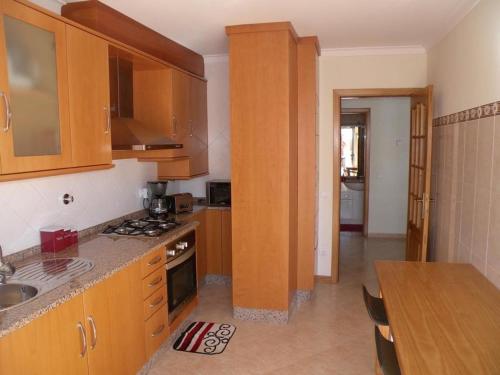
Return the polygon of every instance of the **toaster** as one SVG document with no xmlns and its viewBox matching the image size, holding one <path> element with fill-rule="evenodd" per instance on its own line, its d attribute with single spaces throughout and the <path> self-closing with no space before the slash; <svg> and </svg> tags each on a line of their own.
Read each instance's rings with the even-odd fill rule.
<svg viewBox="0 0 500 375">
<path fill-rule="evenodd" d="M 167 208 L 169 213 L 177 214 L 185 212 L 189 212 L 193 211 L 193 198 L 192 194 L 188 193 L 180 193 L 167 196 Z"/>
</svg>

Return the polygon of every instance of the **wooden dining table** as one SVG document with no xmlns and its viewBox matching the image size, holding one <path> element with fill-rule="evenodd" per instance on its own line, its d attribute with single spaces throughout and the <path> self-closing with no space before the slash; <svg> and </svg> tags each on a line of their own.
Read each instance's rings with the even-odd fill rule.
<svg viewBox="0 0 500 375">
<path fill-rule="evenodd" d="M 468 374 L 472 375 L 493 374 L 500 375 L 500 290 L 470 264 L 406 262 L 398 261 L 375 261 L 375 267 L 395 346 L 402 375 L 447 375 Z"/>
</svg>

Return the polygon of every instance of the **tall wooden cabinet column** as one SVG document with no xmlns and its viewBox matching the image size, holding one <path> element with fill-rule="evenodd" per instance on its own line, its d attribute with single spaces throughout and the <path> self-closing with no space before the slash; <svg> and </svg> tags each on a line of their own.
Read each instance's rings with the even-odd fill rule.
<svg viewBox="0 0 500 375">
<path fill-rule="evenodd" d="M 299 38 L 297 49 L 298 79 L 298 200 L 298 221 L 300 230 L 297 232 L 298 240 L 297 261 L 298 265 L 297 284 L 297 289 L 308 292 L 314 289 L 314 264 L 316 205 L 317 154 L 316 140 L 318 99 L 317 94 L 317 80 L 318 74 L 317 67 L 320 50 L 317 36 Z"/>
<path fill-rule="evenodd" d="M 288 311 L 297 283 L 297 77 L 297 37 L 290 22 L 232 26 L 225 27 L 229 38 L 232 163 L 232 238 L 233 296 L 234 313 L 237 318 L 255 315 L 262 319 L 288 319 Z"/>
</svg>

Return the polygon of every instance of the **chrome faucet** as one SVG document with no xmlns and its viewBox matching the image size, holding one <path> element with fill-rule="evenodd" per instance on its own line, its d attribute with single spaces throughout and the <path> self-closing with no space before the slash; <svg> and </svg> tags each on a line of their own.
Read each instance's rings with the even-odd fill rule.
<svg viewBox="0 0 500 375">
<path fill-rule="evenodd" d="M 5 284 L 8 276 L 10 276 L 14 275 L 16 269 L 15 268 L 11 263 L 7 262 L 5 262 L 3 258 L 3 254 L 1 246 L 0 247 L 0 284 Z"/>
</svg>

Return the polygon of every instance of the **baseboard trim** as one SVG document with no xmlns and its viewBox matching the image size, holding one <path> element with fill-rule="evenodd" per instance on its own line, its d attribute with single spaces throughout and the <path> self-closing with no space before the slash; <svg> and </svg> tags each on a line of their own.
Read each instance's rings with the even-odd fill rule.
<svg viewBox="0 0 500 375">
<path fill-rule="evenodd" d="M 397 239 L 406 239 L 406 234 L 390 233 L 368 233 L 367 237 L 370 238 L 378 238 Z"/>
<path fill-rule="evenodd" d="M 316 283 L 328 284 L 332 283 L 332 277 L 330 276 L 315 275 L 314 278 Z"/>
</svg>

